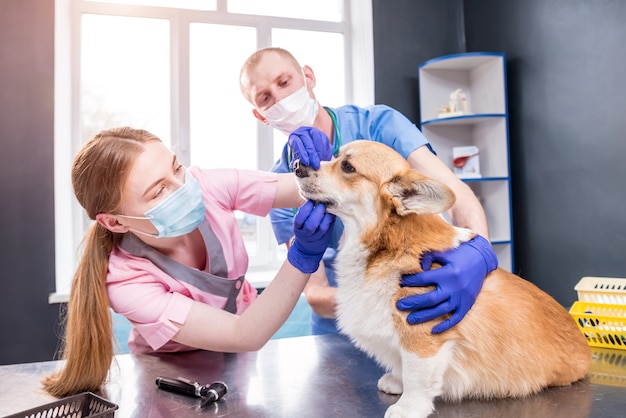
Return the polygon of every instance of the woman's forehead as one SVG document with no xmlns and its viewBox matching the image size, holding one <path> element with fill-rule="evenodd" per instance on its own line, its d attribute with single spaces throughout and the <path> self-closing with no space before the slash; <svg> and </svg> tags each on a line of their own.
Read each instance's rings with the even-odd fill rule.
<svg viewBox="0 0 626 418">
<path fill-rule="evenodd" d="M 132 193 L 139 193 L 143 194 L 152 183 L 171 172 L 175 154 L 170 150 L 160 141 L 150 141 L 145 143 L 143 151 L 139 153 L 133 164 L 126 183 L 125 191 Z"/>
</svg>

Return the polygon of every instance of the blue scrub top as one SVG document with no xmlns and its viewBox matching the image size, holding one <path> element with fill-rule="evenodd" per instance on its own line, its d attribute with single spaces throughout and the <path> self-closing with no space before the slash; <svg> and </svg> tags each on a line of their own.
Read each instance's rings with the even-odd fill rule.
<svg viewBox="0 0 626 418">
<path fill-rule="evenodd" d="M 326 108 L 335 115 L 342 146 L 357 139 L 367 139 L 383 143 L 393 148 L 406 159 L 416 149 L 425 145 L 430 148 L 430 144 L 417 126 L 402 114 L 386 105 L 376 105 L 364 108 L 351 105 L 347 105 L 337 108 Z M 294 213 L 292 209 L 271 209 L 270 216 L 273 230 L 279 244 L 285 244 L 293 235 L 293 221 Z M 337 287 L 334 263 L 340 238 L 343 231 L 343 224 L 337 218 L 328 248 L 323 257 L 329 283 L 332 287 Z M 323 319 L 313 312 L 311 316 L 312 334 L 317 335 L 338 332 L 335 319 Z M 290 154 L 287 142 L 284 147 L 280 158 L 272 168 L 272 172 L 289 173 Z"/>
</svg>

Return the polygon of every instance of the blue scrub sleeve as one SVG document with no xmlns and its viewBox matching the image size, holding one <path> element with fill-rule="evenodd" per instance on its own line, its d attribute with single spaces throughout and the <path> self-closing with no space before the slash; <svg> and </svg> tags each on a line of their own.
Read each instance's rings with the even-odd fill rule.
<svg viewBox="0 0 626 418">
<path fill-rule="evenodd" d="M 294 236 L 293 227 L 293 210 L 286 208 L 275 208 L 270 211 L 270 218 L 275 237 L 276 237 L 278 244 L 285 244 Z"/>
<path fill-rule="evenodd" d="M 357 139 L 366 139 L 382 143 L 393 148 L 405 158 L 418 148 L 425 145 L 430 148 L 428 141 L 416 125 L 400 112 L 386 105 L 376 105 L 363 108 L 351 105 L 346 105 L 333 110 L 337 118 L 343 145 Z"/>
</svg>

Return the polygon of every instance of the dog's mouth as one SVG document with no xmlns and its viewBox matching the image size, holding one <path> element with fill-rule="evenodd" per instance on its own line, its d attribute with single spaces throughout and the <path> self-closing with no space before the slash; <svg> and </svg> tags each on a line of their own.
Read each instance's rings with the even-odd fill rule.
<svg viewBox="0 0 626 418">
<path fill-rule="evenodd" d="M 313 191 L 307 190 L 307 187 L 300 187 L 300 194 L 303 198 L 314 201 L 316 203 L 323 203 L 327 208 L 336 206 L 336 201 Z"/>
<path fill-rule="evenodd" d="M 322 203 L 328 208 L 330 208 L 336 206 L 336 201 L 335 201 L 331 199 L 325 199 L 320 196 L 317 196 L 309 195 L 301 193 L 302 196 L 306 199 L 307 199 L 311 200 L 317 204 L 318 203 Z"/>
<path fill-rule="evenodd" d="M 336 202 L 332 200 L 314 200 L 315 203 L 323 203 L 327 208 L 331 208 L 335 206 L 336 204 Z"/>
</svg>

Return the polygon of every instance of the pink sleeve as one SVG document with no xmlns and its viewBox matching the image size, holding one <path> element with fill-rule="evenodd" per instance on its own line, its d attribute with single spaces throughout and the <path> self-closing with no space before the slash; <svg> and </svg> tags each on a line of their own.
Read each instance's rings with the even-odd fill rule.
<svg viewBox="0 0 626 418">
<path fill-rule="evenodd" d="M 110 304 L 113 310 L 129 319 L 133 326 L 155 351 L 170 340 L 179 330 L 178 324 L 184 323 L 191 308 L 193 301 L 187 289 L 176 281 L 166 275 L 147 260 L 125 254 L 119 249 L 115 249 L 110 256 L 107 289 Z"/>
<path fill-rule="evenodd" d="M 264 173 L 252 171 L 239 170 L 240 177 L 239 188 L 236 203 L 236 209 L 249 212 L 249 213 L 260 216 L 266 216 L 272 207 L 277 192 L 278 176 L 276 173 Z"/>
<path fill-rule="evenodd" d="M 179 330 L 179 326 L 173 323 L 184 323 L 194 301 L 178 293 L 171 293 L 166 296 L 167 303 L 162 313 L 158 318 L 156 322 L 150 323 L 138 323 L 129 318 L 134 327 L 155 352 L 173 338 Z"/>
<path fill-rule="evenodd" d="M 201 169 L 193 166 L 190 171 L 201 183 L 205 196 L 211 196 L 214 202 L 227 210 L 237 210 L 259 216 L 266 216 L 272 207 L 277 191 L 278 177 L 276 173 L 252 170 L 226 169 Z"/>
</svg>

